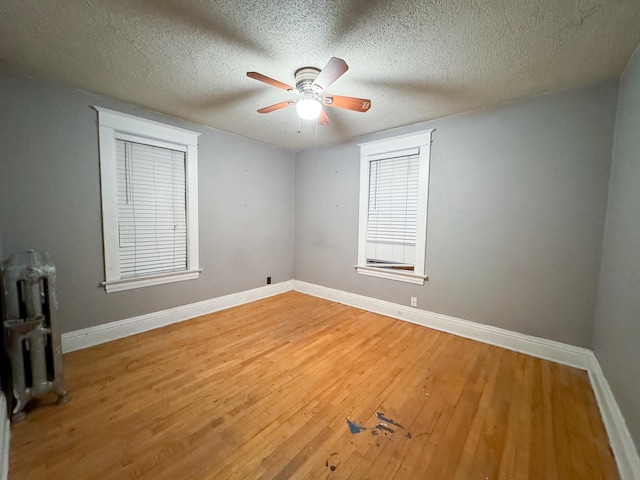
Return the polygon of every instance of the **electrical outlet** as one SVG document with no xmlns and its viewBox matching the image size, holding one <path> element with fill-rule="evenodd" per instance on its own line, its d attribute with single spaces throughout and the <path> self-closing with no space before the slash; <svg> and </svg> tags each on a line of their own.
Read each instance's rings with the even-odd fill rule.
<svg viewBox="0 0 640 480">
<path fill-rule="evenodd" d="M 413 307 L 417 307 L 417 297 L 411 297 L 411 306 Z"/>
<path fill-rule="evenodd" d="M 271 284 L 271 276 L 268 276 L 267 279 L 267 285 Z"/>
</svg>

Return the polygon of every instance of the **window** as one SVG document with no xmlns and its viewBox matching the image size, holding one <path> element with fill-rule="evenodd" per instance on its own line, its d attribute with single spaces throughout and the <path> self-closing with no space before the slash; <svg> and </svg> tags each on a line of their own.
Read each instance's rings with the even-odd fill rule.
<svg viewBox="0 0 640 480">
<path fill-rule="evenodd" d="M 432 130 L 360 144 L 361 158 L 359 242 L 357 272 L 362 274 L 423 285 L 426 278 L 425 269 L 429 167 L 431 136 Z"/>
<path fill-rule="evenodd" d="M 197 278 L 201 271 L 198 266 L 197 171 L 197 133 L 94 106 L 98 112 L 103 231 L 105 264 L 105 279 L 102 283 L 108 293 L 166 283 Z"/>
</svg>

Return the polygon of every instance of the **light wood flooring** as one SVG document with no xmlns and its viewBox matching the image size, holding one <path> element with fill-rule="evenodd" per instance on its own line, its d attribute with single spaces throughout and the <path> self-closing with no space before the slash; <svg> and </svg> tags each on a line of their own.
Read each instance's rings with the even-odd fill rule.
<svg viewBox="0 0 640 480">
<path fill-rule="evenodd" d="M 31 403 L 27 419 L 11 427 L 10 479 L 425 479 L 581 479 L 617 479 L 618 473 L 587 374 L 582 371 L 290 291 L 282 295 L 65 355 L 66 383 L 72 401 L 56 407 L 50 399 Z M 354 425 L 366 428 L 351 434 L 347 419 Z"/>
</svg>

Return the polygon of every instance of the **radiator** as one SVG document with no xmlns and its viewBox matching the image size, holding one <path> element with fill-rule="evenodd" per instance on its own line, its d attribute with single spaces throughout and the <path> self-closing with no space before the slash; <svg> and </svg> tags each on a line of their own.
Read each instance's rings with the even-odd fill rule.
<svg viewBox="0 0 640 480">
<path fill-rule="evenodd" d="M 11 255 L 2 265 L 2 301 L 4 313 L 4 346 L 11 365 L 11 385 L 14 405 L 11 410 L 11 422 L 22 420 L 25 416 L 24 408 L 30 400 L 51 392 L 57 394 L 57 404 L 66 403 L 70 398 L 63 384 L 63 362 L 58 320 L 58 309 L 56 297 L 56 270 L 48 254 L 29 250 L 25 252 Z"/>
</svg>

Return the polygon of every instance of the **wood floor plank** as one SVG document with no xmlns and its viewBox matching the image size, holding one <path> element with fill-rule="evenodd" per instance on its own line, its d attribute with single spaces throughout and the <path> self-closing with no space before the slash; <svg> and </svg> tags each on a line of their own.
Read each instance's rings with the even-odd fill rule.
<svg viewBox="0 0 640 480">
<path fill-rule="evenodd" d="M 619 479 L 604 426 L 586 372 L 294 292 L 281 295 L 65 355 L 66 382 L 73 400 L 59 407 L 49 397 L 29 403 L 27 420 L 12 426 L 10 479 L 87 479 L 346 479 L 381 478 L 398 480 L 431 478 L 472 479 Z M 347 418 L 366 429 L 351 434 Z"/>
<path fill-rule="evenodd" d="M 498 373 L 497 369 L 490 366 L 497 364 L 499 356 L 503 352 L 497 349 L 487 352 L 483 351 L 478 360 L 483 362 L 484 372 L 484 380 L 477 410 L 471 421 L 468 434 L 464 444 L 461 458 L 457 466 L 454 480 L 463 480 L 477 476 L 484 474 L 488 477 L 488 473 L 491 469 L 491 461 L 493 461 L 493 465 L 497 465 L 498 458 L 492 457 L 485 457 L 478 455 L 479 451 L 478 447 L 485 432 L 486 420 L 486 412 L 492 407 L 492 393 L 495 386 Z"/>
</svg>

